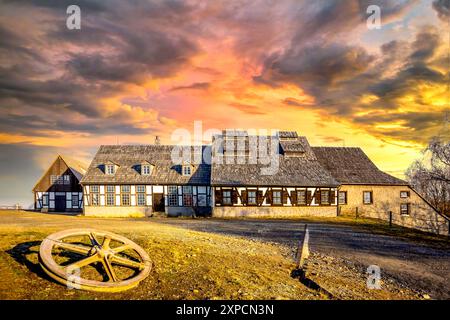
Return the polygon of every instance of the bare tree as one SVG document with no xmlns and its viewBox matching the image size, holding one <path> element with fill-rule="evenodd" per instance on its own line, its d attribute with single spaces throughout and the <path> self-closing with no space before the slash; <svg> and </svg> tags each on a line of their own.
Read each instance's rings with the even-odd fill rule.
<svg viewBox="0 0 450 320">
<path fill-rule="evenodd" d="M 422 195 L 441 213 L 450 216 L 450 142 L 445 142 L 435 137 L 430 142 L 427 148 L 423 151 L 423 155 L 422 159 L 416 161 L 410 166 L 406 172 L 407 179 L 412 186 Z"/>
</svg>

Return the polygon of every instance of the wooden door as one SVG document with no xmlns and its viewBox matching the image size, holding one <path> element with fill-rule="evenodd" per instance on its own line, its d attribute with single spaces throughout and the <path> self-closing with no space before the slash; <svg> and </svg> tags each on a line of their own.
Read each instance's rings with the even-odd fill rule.
<svg viewBox="0 0 450 320">
<path fill-rule="evenodd" d="M 66 196 L 64 195 L 55 195 L 55 211 L 60 212 L 64 212 L 66 209 Z"/>
<path fill-rule="evenodd" d="M 164 195 L 161 193 L 154 193 L 153 196 L 153 211 L 156 212 L 164 212 L 165 210 Z"/>
</svg>

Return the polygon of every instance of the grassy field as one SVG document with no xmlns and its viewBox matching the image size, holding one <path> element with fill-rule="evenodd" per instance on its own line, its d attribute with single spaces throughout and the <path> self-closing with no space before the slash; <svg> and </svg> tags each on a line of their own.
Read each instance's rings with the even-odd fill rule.
<svg viewBox="0 0 450 320">
<path fill-rule="evenodd" d="M 106 219 L 53 215 L 16 211 L 0 211 L 0 295 L 0 299 L 325 299 L 330 298 L 316 290 L 310 289 L 291 276 L 295 264 L 292 249 L 271 243 L 265 243 L 239 237 L 192 231 L 155 222 L 150 219 Z M 149 277 L 136 288 L 120 293 L 98 293 L 68 289 L 52 280 L 43 273 L 38 263 L 39 244 L 48 235 L 57 231 L 76 227 L 88 227 L 106 230 L 126 236 L 142 246 L 149 255 L 154 265 Z M 321 279 L 335 279 L 335 284 L 348 289 L 343 296 L 339 297 L 340 287 L 333 288 L 333 282 L 328 281 L 328 288 L 337 293 L 335 298 L 382 299 L 409 299 L 419 298 L 415 292 L 402 290 L 392 283 L 379 290 L 371 291 L 365 288 L 365 276 L 355 268 L 350 268 L 334 260 L 332 268 L 321 268 L 321 274 L 315 274 L 315 281 L 320 283 Z M 311 263 L 321 265 L 329 265 L 328 257 L 313 255 Z"/>
</svg>

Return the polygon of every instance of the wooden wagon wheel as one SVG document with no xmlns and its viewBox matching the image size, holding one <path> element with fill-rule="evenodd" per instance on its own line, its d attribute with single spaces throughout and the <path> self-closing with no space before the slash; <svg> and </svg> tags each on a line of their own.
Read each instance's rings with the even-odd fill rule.
<svg viewBox="0 0 450 320">
<path fill-rule="evenodd" d="M 45 238 L 41 244 L 39 254 L 39 262 L 44 271 L 52 278 L 63 284 L 74 288 L 92 291 L 109 292 L 116 292 L 130 289 L 136 286 L 150 274 L 151 262 L 147 254 L 139 245 L 124 237 L 110 232 L 91 229 L 69 229 L 52 234 Z M 98 278 L 86 276 L 95 274 Z M 58 263 L 62 259 L 67 259 L 62 263 Z"/>
</svg>

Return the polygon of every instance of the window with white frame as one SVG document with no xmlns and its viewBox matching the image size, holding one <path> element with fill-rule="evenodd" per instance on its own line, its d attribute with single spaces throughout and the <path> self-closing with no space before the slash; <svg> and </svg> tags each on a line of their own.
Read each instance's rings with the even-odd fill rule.
<svg viewBox="0 0 450 320">
<path fill-rule="evenodd" d="M 272 191 L 272 203 L 276 205 L 281 205 L 282 203 L 282 191 Z"/>
<path fill-rule="evenodd" d="M 66 185 L 70 184 L 70 175 L 51 175 L 50 178 L 50 182 L 51 184 L 55 184 L 59 185 L 66 184 Z"/>
<path fill-rule="evenodd" d="M 325 204 L 325 205 L 330 203 L 330 191 L 328 190 L 321 190 L 320 193 L 320 202 L 321 204 Z"/>
<path fill-rule="evenodd" d="M 145 193 L 137 193 L 137 205 L 140 206 L 145 206 L 146 204 L 146 197 Z"/>
<path fill-rule="evenodd" d="M 146 204 L 146 195 L 145 186 L 143 185 L 138 185 L 137 187 L 136 185 L 137 199 L 137 205 L 140 206 L 145 206 Z"/>
<path fill-rule="evenodd" d="M 72 201 L 72 208 L 78 208 L 79 204 L 79 197 L 78 193 L 72 193 L 72 197 L 71 195 Z"/>
<path fill-rule="evenodd" d="M 193 206 L 193 201 L 192 186 L 184 186 L 182 187 L 183 195 L 183 206 Z"/>
<path fill-rule="evenodd" d="M 224 205 L 231 205 L 232 203 L 232 191 L 230 190 L 223 190 L 222 197 L 223 198 L 222 201 Z"/>
<path fill-rule="evenodd" d="M 121 188 L 121 205 L 124 206 L 130 206 L 130 186 L 128 185 L 122 185 Z"/>
<path fill-rule="evenodd" d="M 64 175 L 63 177 L 63 181 L 64 185 L 70 185 L 70 175 Z"/>
<path fill-rule="evenodd" d="M 114 206 L 115 204 L 115 194 L 113 193 L 108 193 L 110 192 L 106 193 L 106 205 L 109 206 Z"/>
<path fill-rule="evenodd" d="M 113 164 L 107 164 L 106 167 L 106 174 L 111 175 L 113 175 L 115 172 L 115 165 Z"/>
<path fill-rule="evenodd" d="M 90 186 L 90 195 L 91 205 L 95 206 L 99 205 L 99 186 L 97 185 L 94 185 Z"/>
<path fill-rule="evenodd" d="M 189 165 L 183 165 L 182 170 L 183 177 L 184 176 L 190 176 L 191 174 L 191 166 Z"/>
<path fill-rule="evenodd" d="M 250 205 L 256 205 L 257 203 L 257 192 L 254 190 L 250 190 L 252 191 L 248 191 L 247 196 L 247 204 Z"/>
<path fill-rule="evenodd" d="M 178 206 L 178 187 L 176 186 L 168 186 L 168 206 Z"/>
<path fill-rule="evenodd" d="M 366 204 L 372 204 L 373 202 L 373 195 L 372 191 L 364 191 L 363 194 L 363 203 Z"/>
<path fill-rule="evenodd" d="M 306 205 L 306 190 L 298 190 L 297 193 L 297 204 L 300 205 Z"/>
<path fill-rule="evenodd" d="M 142 175 L 150 175 L 151 173 L 151 165 L 145 164 L 146 165 L 142 165 L 141 172 Z"/>
<path fill-rule="evenodd" d="M 339 191 L 338 198 L 339 204 L 347 204 L 347 191 Z"/>
<path fill-rule="evenodd" d="M 410 213 L 410 204 L 408 203 L 402 203 L 400 206 L 400 214 L 403 215 L 409 215 Z"/>
<path fill-rule="evenodd" d="M 115 204 L 115 186 L 111 185 L 107 185 L 106 188 L 106 205 L 109 206 L 114 206 Z"/>
<path fill-rule="evenodd" d="M 48 194 L 43 194 L 42 197 L 42 202 L 43 206 L 48 206 Z"/>
<path fill-rule="evenodd" d="M 197 197 L 197 205 L 203 207 L 203 206 L 207 206 L 207 195 L 205 194 L 198 194 Z"/>
<path fill-rule="evenodd" d="M 410 195 L 409 191 L 401 191 L 400 194 L 400 198 L 408 198 Z"/>
</svg>

